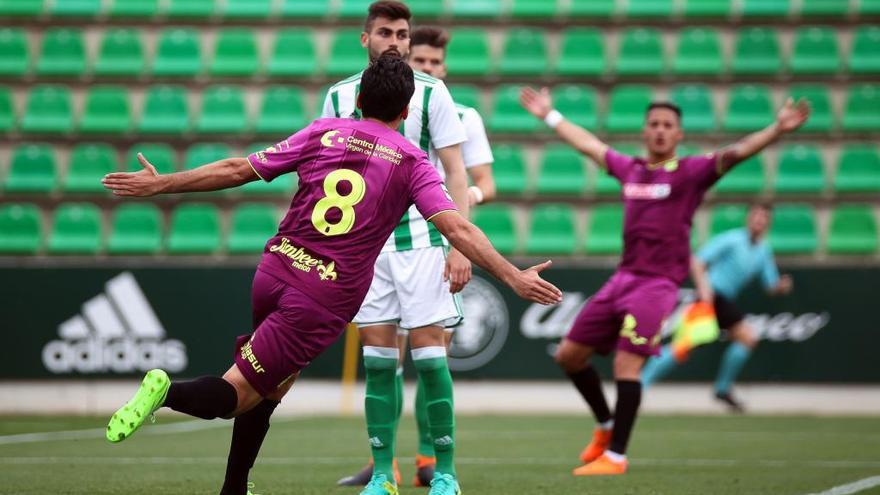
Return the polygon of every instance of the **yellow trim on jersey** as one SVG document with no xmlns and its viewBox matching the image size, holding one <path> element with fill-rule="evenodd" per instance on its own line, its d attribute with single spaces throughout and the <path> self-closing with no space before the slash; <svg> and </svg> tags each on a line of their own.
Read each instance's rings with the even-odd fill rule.
<svg viewBox="0 0 880 495">
<path fill-rule="evenodd" d="M 246 159 L 249 165 L 260 180 L 267 182 L 260 174 L 256 169 L 250 160 L 250 159 L 249 155 Z"/>
<path fill-rule="evenodd" d="M 437 216 L 444 213 L 451 212 L 458 212 L 458 210 L 456 209 L 449 209 L 447 210 L 442 210 L 432 215 L 428 218 L 424 219 L 427 221 L 430 221 Z"/>
</svg>

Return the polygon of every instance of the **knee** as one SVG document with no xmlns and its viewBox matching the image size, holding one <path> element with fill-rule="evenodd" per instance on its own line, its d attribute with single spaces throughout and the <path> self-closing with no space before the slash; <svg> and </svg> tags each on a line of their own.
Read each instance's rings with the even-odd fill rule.
<svg viewBox="0 0 880 495">
<path fill-rule="evenodd" d="M 645 361 L 645 357 L 629 353 L 618 352 L 615 357 L 613 365 L 615 380 L 640 381 L 640 373 Z"/>
<path fill-rule="evenodd" d="M 567 373 L 573 373 L 584 369 L 589 363 L 589 352 L 583 352 L 575 347 L 564 342 L 558 347 L 554 355 L 554 360 L 561 369 Z"/>
<path fill-rule="evenodd" d="M 752 327 L 745 323 L 741 323 L 737 328 L 733 335 L 733 340 L 753 350 L 758 344 L 758 339 L 754 330 Z"/>
</svg>

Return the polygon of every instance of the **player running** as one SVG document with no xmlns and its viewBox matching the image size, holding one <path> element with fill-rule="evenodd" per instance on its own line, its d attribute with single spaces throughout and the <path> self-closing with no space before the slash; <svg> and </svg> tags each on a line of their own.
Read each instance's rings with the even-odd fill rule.
<svg viewBox="0 0 880 495">
<path fill-rule="evenodd" d="M 461 146 L 462 157 L 469 176 L 474 184 L 468 188 L 468 199 L 470 207 L 495 199 L 495 186 L 492 170 L 494 159 L 481 116 L 475 109 L 456 103 L 457 114 L 465 129 L 467 140 Z M 448 32 L 441 28 L 424 26 L 415 29 L 411 32 L 409 62 L 411 68 L 442 80 L 446 77 L 447 69 L 445 62 L 446 48 L 450 39 Z M 418 430 L 418 452 L 416 456 L 416 472 L 413 482 L 414 486 L 428 486 L 434 474 L 436 463 L 432 436 L 428 423 L 428 412 L 424 381 L 419 380 L 416 393 L 414 407 Z M 371 479 L 373 468 L 371 462 L 358 473 L 341 479 L 337 484 L 353 486 L 364 485 Z M 398 333 L 398 348 L 400 352 L 400 367 L 398 371 L 399 387 L 402 393 L 403 362 L 406 349 L 408 332 L 401 329 Z M 446 327 L 445 344 L 448 349 L 452 339 L 454 327 Z M 398 411 L 398 421 L 403 408 L 402 399 Z M 399 280 L 397 284 L 406 284 L 406 280 Z"/>
<path fill-rule="evenodd" d="M 672 103 L 654 102 L 647 109 L 642 136 L 648 158 L 631 157 L 619 153 L 588 131 L 568 121 L 553 108 L 548 88 L 537 91 L 525 87 L 521 94 L 521 105 L 556 131 L 561 138 L 587 156 L 621 183 L 625 209 L 623 255 L 617 271 L 580 312 L 568 334 L 560 343 L 555 358 L 592 409 L 598 423 L 591 442 L 581 454 L 582 466 L 574 470 L 574 475 L 599 475 L 622 474 L 627 470 L 626 449 L 641 400 L 640 370 L 647 357 L 657 354 L 662 321 L 672 312 L 679 286 L 687 276 L 690 260 L 690 230 L 693 216 L 707 190 L 731 167 L 757 153 L 786 134 L 799 128 L 809 117 L 809 105 L 804 101 L 787 101 L 772 125 L 716 152 L 701 156 L 677 157 L 675 148 L 683 138 L 680 109 Z M 606 354 L 616 349 L 613 370 L 617 388 L 617 402 L 613 416 L 606 402 L 598 374 L 589 362 L 594 354 Z"/>
<path fill-rule="evenodd" d="M 700 300 L 713 305 L 719 328 L 727 330 L 731 342 L 724 354 L 715 384 L 715 397 L 735 412 L 744 412 L 744 406 L 730 393 L 733 383 L 759 341 L 756 333 L 734 302 L 739 293 L 755 278 L 760 276 L 763 286 L 772 295 L 788 294 L 793 286 L 791 276 L 785 275 L 780 277 L 770 244 L 765 238 L 771 224 L 772 206 L 768 203 L 760 202 L 752 205 L 749 211 L 745 227 L 724 232 L 713 238 L 692 258 L 691 273 Z M 674 356 L 671 345 L 663 346 L 659 356 L 649 360 L 642 371 L 642 385 L 646 387 L 663 378 L 688 356 Z"/>
<path fill-rule="evenodd" d="M 129 438 L 158 408 L 165 407 L 204 419 L 237 417 L 267 402 L 271 410 L 289 390 L 300 371 L 338 338 L 363 301 L 371 280 L 373 263 L 404 212 L 413 204 L 467 256 L 512 287 L 517 294 L 545 305 L 560 301 L 562 293 L 537 275 L 549 262 L 521 271 L 502 258 L 478 229 L 459 215 L 443 186 L 441 178 L 424 153 L 404 139 L 396 130 L 406 116 L 414 87 L 413 72 L 401 58 L 387 54 L 368 67 L 362 75 L 358 105 L 363 119 L 321 119 L 276 145 L 243 158 L 228 158 L 185 172 L 162 175 L 140 154 L 143 171 L 107 174 L 102 183 L 118 197 L 221 190 L 261 179 L 269 182 L 284 173 L 298 172 L 299 188 L 277 234 L 268 241 L 252 285 L 254 333 L 238 338 L 233 364 L 222 378 L 208 376 L 189 381 L 171 381 L 163 370 L 150 370 L 135 396 L 112 416 L 105 435 L 113 443 Z M 390 471 L 394 442 L 393 415 L 388 414 L 388 405 L 395 406 L 393 378 L 398 358 L 368 349 L 363 360 L 374 392 L 366 401 L 370 440 L 377 471 L 365 494 L 397 494 L 397 488 Z M 232 446 L 234 455 L 250 460 L 236 465 L 251 467 L 267 429 L 251 430 L 236 422 Z M 232 495 L 246 494 L 247 468 L 234 476 L 235 487 L 228 476 L 222 493 Z M 451 475 L 438 473 L 433 482 L 439 493 L 459 493 L 458 484 Z M 433 370 L 432 380 L 441 368 L 428 358 L 425 367 Z"/>
</svg>

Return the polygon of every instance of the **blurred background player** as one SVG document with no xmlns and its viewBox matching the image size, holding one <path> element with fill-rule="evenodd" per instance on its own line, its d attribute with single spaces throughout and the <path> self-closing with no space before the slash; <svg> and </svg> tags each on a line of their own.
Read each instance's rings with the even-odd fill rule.
<svg viewBox="0 0 880 495">
<path fill-rule="evenodd" d="M 475 109 L 456 103 L 458 115 L 465 128 L 467 139 L 461 146 L 463 161 L 473 185 L 468 188 L 468 199 L 471 207 L 490 201 L 495 198 L 495 185 L 492 170 L 493 157 L 482 118 Z M 411 32 L 409 63 L 413 69 L 443 80 L 447 74 L 447 67 L 445 62 L 446 50 L 450 37 L 446 29 L 424 26 L 415 29 Z M 416 458 L 416 472 L 413 483 L 416 486 L 427 486 L 432 478 L 436 461 L 432 439 L 428 423 L 427 408 L 423 382 L 419 379 L 415 398 L 414 409 L 417 422 L 419 443 Z M 372 472 L 372 463 L 356 474 L 342 479 L 338 483 L 345 485 L 363 485 L 369 482 Z M 401 330 L 398 337 L 401 368 L 403 364 L 408 332 Z M 455 327 L 446 327 L 446 347 L 449 348 Z"/>
<path fill-rule="evenodd" d="M 736 412 L 743 412 L 744 408 L 731 392 L 733 382 L 745 364 L 758 342 L 758 336 L 734 302 L 740 292 L 756 277 L 760 277 L 762 284 L 771 295 L 788 294 L 793 286 L 791 277 L 787 275 L 780 277 L 770 245 L 766 238 L 772 221 L 772 206 L 768 203 L 761 202 L 751 205 L 745 227 L 728 231 L 713 237 L 692 259 L 691 272 L 697 291 L 698 298 L 713 305 L 719 327 L 727 330 L 731 342 L 724 354 L 715 384 L 715 397 Z M 660 356 L 650 359 L 642 371 L 642 385 L 647 387 L 663 378 L 680 363 L 672 351 L 671 345 L 665 345 L 662 350 Z"/>
<path fill-rule="evenodd" d="M 790 98 L 777 115 L 776 122 L 726 148 L 701 156 L 676 157 L 676 148 L 683 138 L 680 109 L 672 103 L 654 102 L 647 108 L 642 135 L 648 158 L 623 156 L 588 131 L 568 121 L 553 106 L 547 87 L 538 92 L 527 87 L 522 90 L 521 101 L 524 108 L 555 130 L 562 139 L 592 160 L 621 183 L 625 210 L 623 255 L 617 271 L 583 308 L 557 350 L 555 359 L 592 409 L 598 424 L 591 442 L 581 454 L 582 466 L 574 470 L 574 475 L 608 475 L 625 473 L 627 468 L 626 450 L 641 400 L 640 371 L 646 359 L 658 353 L 661 324 L 674 309 L 679 285 L 687 278 L 690 262 L 690 233 L 693 216 L 707 190 L 730 168 L 764 149 L 784 135 L 799 128 L 809 117 L 809 107 L 805 101 L 793 102 Z M 594 354 L 607 354 L 616 349 L 613 366 L 617 389 L 617 402 L 613 416 L 607 404 L 598 374 L 589 362 Z"/>
</svg>

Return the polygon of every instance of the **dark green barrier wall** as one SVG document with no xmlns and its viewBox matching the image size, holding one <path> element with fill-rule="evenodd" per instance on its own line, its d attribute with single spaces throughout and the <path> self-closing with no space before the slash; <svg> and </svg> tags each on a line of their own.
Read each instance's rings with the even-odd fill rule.
<svg viewBox="0 0 880 495">
<path fill-rule="evenodd" d="M 186 376 L 221 373 L 230 365 L 234 336 L 250 332 L 250 268 L 40 269 L 0 269 L 0 320 L 7 343 L 5 357 L 0 363 L 0 378 L 92 377 L 127 376 L 158 366 Z M 880 370 L 873 352 L 880 325 L 868 309 L 880 301 L 877 295 L 878 268 L 794 269 L 795 293 L 783 298 L 767 298 L 758 287 L 745 293 L 740 302 L 762 333 L 762 344 L 742 375 L 746 381 L 880 382 Z M 452 353 L 457 375 L 476 378 L 544 379 L 561 377 L 549 356 L 556 341 L 564 334 L 586 297 L 595 292 L 612 272 L 606 269 L 554 268 L 545 275 L 567 293 L 564 303 L 554 308 L 523 303 L 497 284 L 479 276 L 468 288 L 465 299 L 467 322 L 456 334 Z M 710 380 L 724 345 L 720 343 L 703 348 L 671 378 L 687 380 Z M 338 377 L 341 369 L 342 349 L 339 341 L 308 370 L 307 376 Z"/>
</svg>

